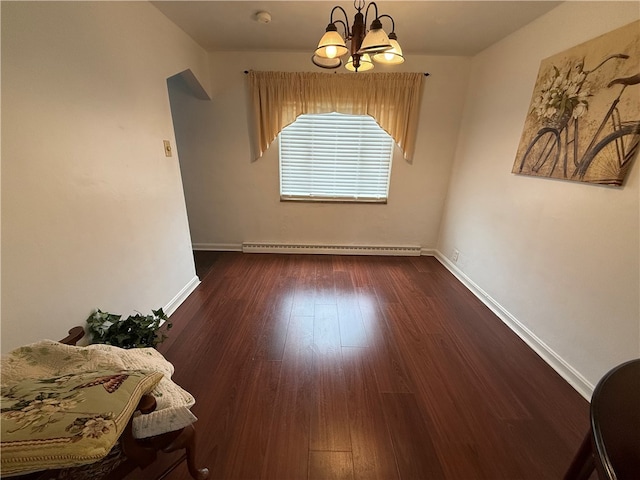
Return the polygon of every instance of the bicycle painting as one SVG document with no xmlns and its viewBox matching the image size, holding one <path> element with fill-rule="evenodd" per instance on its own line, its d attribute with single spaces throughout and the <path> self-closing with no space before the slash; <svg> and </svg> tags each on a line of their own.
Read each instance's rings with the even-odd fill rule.
<svg viewBox="0 0 640 480">
<path fill-rule="evenodd" d="M 640 21 L 621 28 L 542 61 L 512 172 L 522 174 L 606 185 L 621 186 L 639 150 L 640 138 Z"/>
</svg>

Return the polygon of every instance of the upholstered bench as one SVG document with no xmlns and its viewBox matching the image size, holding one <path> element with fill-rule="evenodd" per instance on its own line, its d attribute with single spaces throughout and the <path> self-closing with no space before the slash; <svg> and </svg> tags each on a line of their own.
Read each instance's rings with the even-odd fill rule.
<svg viewBox="0 0 640 480">
<path fill-rule="evenodd" d="M 159 451 L 170 452 L 184 449 L 183 455 L 169 469 L 186 459 L 190 474 L 194 479 L 202 480 L 208 477 L 208 470 L 195 468 L 195 417 L 189 409 L 196 402 L 190 394 L 170 380 L 174 368 L 155 348 L 126 349 L 105 345 L 74 346 L 84 334 L 82 327 L 76 327 L 60 342 L 46 340 L 18 348 L 2 357 L 1 457 L 0 465 L 2 477 L 38 479 L 90 478 L 94 480 L 101 478 L 120 479 L 135 468 L 144 469 L 156 460 Z"/>
</svg>

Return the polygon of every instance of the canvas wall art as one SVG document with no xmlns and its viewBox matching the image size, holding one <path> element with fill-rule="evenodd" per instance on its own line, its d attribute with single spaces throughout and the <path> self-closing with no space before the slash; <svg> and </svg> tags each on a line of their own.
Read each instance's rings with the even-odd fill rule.
<svg viewBox="0 0 640 480">
<path fill-rule="evenodd" d="M 540 67 L 512 173 L 615 186 L 621 186 L 638 152 L 640 137 L 640 20 L 579 45 L 542 61 Z"/>
</svg>

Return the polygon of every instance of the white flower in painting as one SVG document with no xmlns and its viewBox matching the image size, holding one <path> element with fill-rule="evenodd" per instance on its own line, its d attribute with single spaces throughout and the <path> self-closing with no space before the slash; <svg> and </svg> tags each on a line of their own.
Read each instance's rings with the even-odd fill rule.
<svg viewBox="0 0 640 480">
<path fill-rule="evenodd" d="M 589 87 L 585 83 L 586 75 L 582 70 L 583 63 L 581 61 L 569 66 L 563 72 L 554 66 L 542 83 L 540 93 L 533 99 L 531 110 L 539 119 L 550 119 L 563 117 L 568 118 L 569 114 L 575 119 L 585 114 L 588 108 L 588 103 L 587 99 L 590 95 Z"/>
<path fill-rule="evenodd" d="M 558 88 L 562 86 L 561 85 L 563 81 L 562 77 L 558 76 L 557 76 L 554 81 L 552 87 Z"/>
<path fill-rule="evenodd" d="M 571 79 L 571 83 L 574 84 L 578 85 L 582 83 L 586 78 L 586 74 L 582 71 L 581 70 L 576 73 L 575 73 Z"/>
<path fill-rule="evenodd" d="M 586 103 L 578 103 L 573 109 L 572 116 L 575 120 L 576 119 L 586 113 L 588 107 Z"/>
<path fill-rule="evenodd" d="M 580 88 L 580 85 L 574 84 L 569 84 L 566 89 L 565 94 L 568 98 L 572 98 L 576 97 Z"/>
</svg>

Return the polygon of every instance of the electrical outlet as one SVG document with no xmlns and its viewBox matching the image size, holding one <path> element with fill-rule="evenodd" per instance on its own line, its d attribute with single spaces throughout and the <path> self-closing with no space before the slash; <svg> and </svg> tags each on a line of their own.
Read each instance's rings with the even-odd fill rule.
<svg viewBox="0 0 640 480">
<path fill-rule="evenodd" d="M 171 144 L 169 140 L 163 140 L 165 156 L 168 157 L 172 157 L 172 151 Z"/>
<path fill-rule="evenodd" d="M 454 249 L 452 255 L 452 260 L 454 263 L 458 261 L 459 255 L 459 251 L 456 249 Z"/>
</svg>

